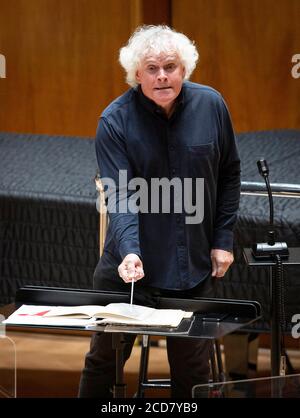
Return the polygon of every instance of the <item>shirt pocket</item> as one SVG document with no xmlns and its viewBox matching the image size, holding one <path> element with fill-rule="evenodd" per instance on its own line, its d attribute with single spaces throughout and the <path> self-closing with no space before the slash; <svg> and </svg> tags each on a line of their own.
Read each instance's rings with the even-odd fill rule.
<svg viewBox="0 0 300 418">
<path fill-rule="evenodd" d="M 189 164 L 189 172 L 192 177 L 202 177 L 204 178 L 208 176 L 210 177 L 213 176 L 213 178 L 217 176 L 218 166 L 218 153 L 217 148 L 214 142 L 209 142 L 204 144 L 198 145 L 188 146 Z"/>
</svg>

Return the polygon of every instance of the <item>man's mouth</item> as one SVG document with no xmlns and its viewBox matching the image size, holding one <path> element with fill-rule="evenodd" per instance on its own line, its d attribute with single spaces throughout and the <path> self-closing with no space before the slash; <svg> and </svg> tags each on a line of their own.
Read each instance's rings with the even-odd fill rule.
<svg viewBox="0 0 300 418">
<path fill-rule="evenodd" d="M 164 90 L 172 88 L 169 86 L 164 86 L 166 87 L 155 87 L 155 90 Z"/>
</svg>

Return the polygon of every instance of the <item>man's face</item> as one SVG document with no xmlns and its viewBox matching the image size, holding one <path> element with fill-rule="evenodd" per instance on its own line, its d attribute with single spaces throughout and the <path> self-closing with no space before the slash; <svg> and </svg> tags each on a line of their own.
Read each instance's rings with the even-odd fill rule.
<svg viewBox="0 0 300 418">
<path fill-rule="evenodd" d="M 158 105 L 165 109 L 166 113 L 169 114 L 175 101 L 181 90 L 185 71 L 183 66 L 177 54 L 176 53 L 166 54 L 162 53 L 158 55 L 150 54 L 143 59 L 136 73 L 136 80 L 141 84 L 141 88 L 145 96 L 154 101 Z"/>
</svg>

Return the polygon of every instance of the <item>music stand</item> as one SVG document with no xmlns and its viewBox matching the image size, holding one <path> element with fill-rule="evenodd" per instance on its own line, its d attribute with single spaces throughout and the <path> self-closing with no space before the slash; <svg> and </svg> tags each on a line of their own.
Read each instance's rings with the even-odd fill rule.
<svg viewBox="0 0 300 418">
<path fill-rule="evenodd" d="M 244 248 L 244 257 L 247 264 L 251 267 L 268 267 L 269 269 L 270 302 L 271 308 L 271 370 L 272 376 L 278 376 L 280 373 L 280 362 L 281 334 L 280 323 L 277 319 L 278 315 L 279 302 L 282 295 L 272 291 L 276 288 L 273 278 L 278 276 L 272 274 L 272 270 L 277 266 L 274 259 L 265 260 L 253 258 L 252 249 L 248 248 Z M 289 257 L 281 260 L 283 266 L 287 265 L 291 266 L 300 265 L 300 248 L 296 247 L 294 248 L 289 248 Z M 281 291 L 280 286 L 278 291 Z"/>
<path fill-rule="evenodd" d="M 113 347 L 116 352 L 116 383 L 114 387 L 114 397 L 125 397 L 126 391 L 126 385 L 123 378 L 123 334 L 128 333 L 139 335 L 162 335 L 170 337 L 174 336 L 185 338 L 218 339 L 245 326 L 249 325 L 259 319 L 261 314 L 260 304 L 255 301 L 228 299 L 200 298 L 186 299 L 160 297 L 158 303 L 158 308 L 164 309 L 171 308 L 181 309 L 195 312 L 192 317 L 184 320 L 177 328 L 167 327 L 155 327 L 116 325 L 103 325 L 91 326 L 81 329 L 96 332 L 112 332 Z M 17 291 L 15 308 L 25 303 L 44 305 L 63 305 L 67 306 L 74 305 L 104 304 L 129 301 L 128 293 L 77 289 L 31 286 L 25 286 Z M 43 328 L 63 328 L 58 326 L 43 326 Z M 220 314 L 225 319 L 219 320 Z M 67 330 L 73 327 L 62 327 Z M 40 326 L 31 325 L 36 328 Z M 76 327 L 77 330 L 82 328 Z"/>
</svg>

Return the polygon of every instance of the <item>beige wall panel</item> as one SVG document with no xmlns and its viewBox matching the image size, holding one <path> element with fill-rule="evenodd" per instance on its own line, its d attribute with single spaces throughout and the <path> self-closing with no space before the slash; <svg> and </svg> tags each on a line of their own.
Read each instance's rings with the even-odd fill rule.
<svg viewBox="0 0 300 418">
<path fill-rule="evenodd" d="M 300 54 L 300 0 L 172 0 L 172 24 L 178 30 L 182 31 L 195 40 L 200 52 L 200 61 L 193 77 L 195 81 L 213 86 L 223 94 L 230 108 L 236 131 L 243 131 L 286 128 L 300 128 L 300 80 L 292 77 L 291 72 L 293 65 L 291 61 L 294 54 Z"/>
<path fill-rule="evenodd" d="M 98 116 L 107 104 L 126 89 L 123 72 L 118 63 L 118 50 L 127 40 L 132 28 L 133 8 L 138 4 L 133 0 L 0 0 L 0 53 L 6 56 L 6 78 L 0 78 L 0 131 L 74 135 L 94 135 Z"/>
</svg>

